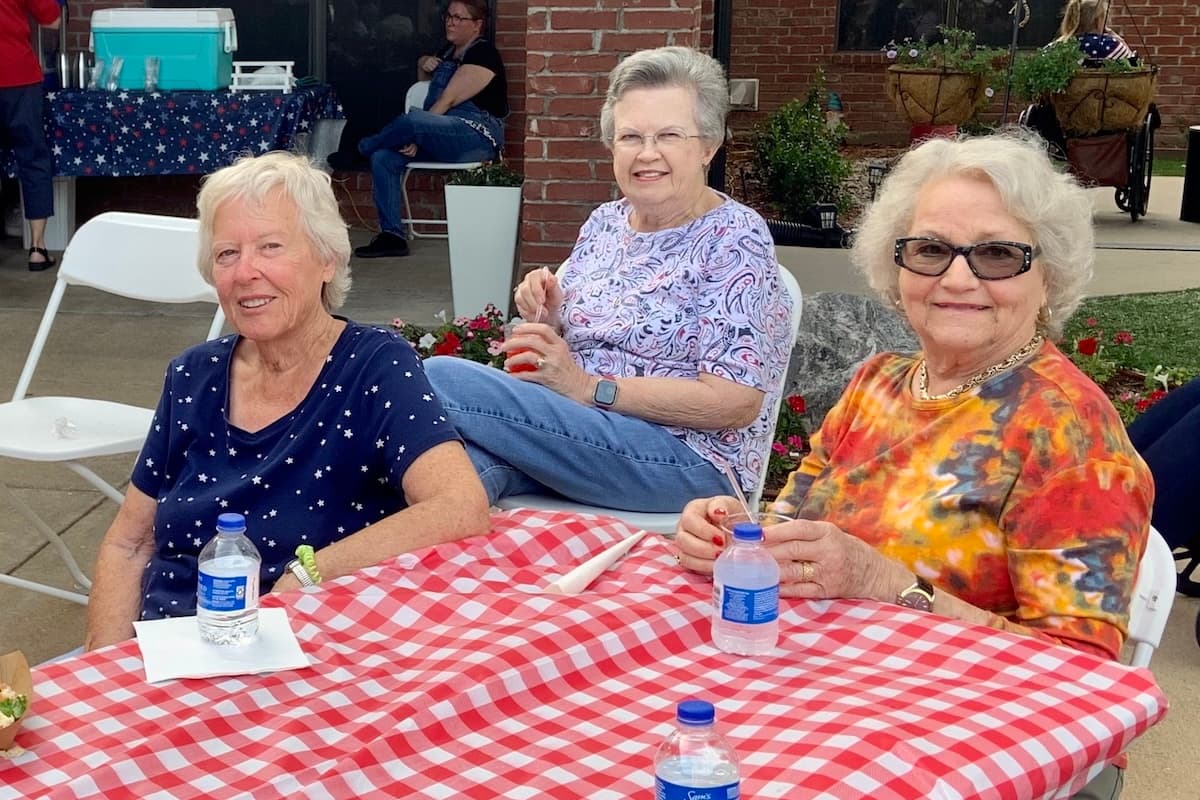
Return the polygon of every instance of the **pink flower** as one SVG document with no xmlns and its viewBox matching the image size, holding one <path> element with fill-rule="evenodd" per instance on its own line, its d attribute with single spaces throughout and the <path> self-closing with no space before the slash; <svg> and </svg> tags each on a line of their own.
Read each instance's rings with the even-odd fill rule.
<svg viewBox="0 0 1200 800">
<path fill-rule="evenodd" d="M 772 451 L 781 456 L 787 455 L 788 449 L 782 443 L 778 442 L 774 442 L 771 447 Z"/>
<path fill-rule="evenodd" d="M 1120 331 L 1113 335 L 1113 343 L 1116 344 L 1131 345 L 1134 340 L 1133 334 L 1127 331 Z"/>
<path fill-rule="evenodd" d="M 502 346 L 503 342 L 499 340 L 492 340 L 488 345 L 488 353 L 493 356 L 500 355 L 502 351 Z"/>
<path fill-rule="evenodd" d="M 786 439 L 787 443 L 790 447 L 797 448 L 803 448 L 804 444 L 802 438 L 796 435 L 791 435 Z"/>
<path fill-rule="evenodd" d="M 1097 318 L 1093 317 L 1086 318 L 1085 325 L 1088 327 L 1096 327 L 1099 323 Z"/>
</svg>

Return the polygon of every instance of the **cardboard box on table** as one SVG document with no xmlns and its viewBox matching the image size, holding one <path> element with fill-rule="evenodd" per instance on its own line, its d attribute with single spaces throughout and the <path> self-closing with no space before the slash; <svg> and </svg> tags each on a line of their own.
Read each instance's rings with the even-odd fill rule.
<svg viewBox="0 0 1200 800">
<path fill-rule="evenodd" d="M 160 65 L 157 87 L 164 90 L 207 90 L 226 89 L 230 84 L 233 52 L 237 50 L 237 35 L 233 12 L 228 8 L 112 8 L 93 11 L 91 22 L 91 48 L 95 53 L 95 59 L 105 61 L 105 76 L 112 64 L 114 55 L 125 59 L 118 83 L 121 89 L 143 89 L 145 81 L 145 58 L 151 56 L 158 57 Z"/>
</svg>

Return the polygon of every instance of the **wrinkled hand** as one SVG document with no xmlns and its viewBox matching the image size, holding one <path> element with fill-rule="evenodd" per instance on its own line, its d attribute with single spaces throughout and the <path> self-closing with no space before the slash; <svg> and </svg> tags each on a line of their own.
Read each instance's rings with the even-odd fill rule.
<svg viewBox="0 0 1200 800">
<path fill-rule="evenodd" d="M 731 496 L 718 496 L 693 500 L 686 505 L 677 524 L 675 542 L 678 549 L 678 561 L 685 569 L 702 574 L 711 575 L 715 561 L 725 546 L 726 531 L 719 527 L 721 520 L 731 514 L 736 513 L 741 509 L 739 501 Z"/>
<path fill-rule="evenodd" d="M 398 152 L 405 156 L 412 157 L 416 157 L 418 148 L 416 143 L 412 143 L 399 148 Z"/>
<path fill-rule="evenodd" d="M 808 598 L 876 598 L 875 582 L 879 579 L 881 556 L 866 543 L 827 522 L 799 519 L 764 529 L 764 543 L 780 565 L 780 596 Z"/>
<path fill-rule="evenodd" d="M 559 313 L 563 300 L 563 294 L 556 275 L 545 267 L 528 272 L 514 292 L 514 299 L 519 315 L 526 320 L 538 320 L 549 325 L 556 330 L 561 328 Z"/>
<path fill-rule="evenodd" d="M 515 378 L 543 385 L 561 394 L 586 404 L 591 398 L 591 376 L 582 369 L 571 356 L 569 346 L 553 327 L 544 323 L 523 323 L 514 328 L 512 334 L 501 346 L 502 352 L 521 351 L 505 359 L 505 367 Z M 521 371 L 513 371 L 518 364 L 534 368 Z"/>
</svg>

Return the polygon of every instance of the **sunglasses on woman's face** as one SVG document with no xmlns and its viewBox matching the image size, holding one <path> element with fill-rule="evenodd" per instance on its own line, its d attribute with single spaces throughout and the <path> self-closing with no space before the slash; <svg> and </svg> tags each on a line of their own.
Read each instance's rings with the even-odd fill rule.
<svg viewBox="0 0 1200 800">
<path fill-rule="evenodd" d="M 895 240 L 895 264 L 919 275 L 934 277 L 944 274 L 957 256 L 962 255 L 973 274 L 981 280 L 1001 280 L 1011 278 L 1028 271 L 1031 267 L 1033 258 L 1039 253 L 1039 249 L 1029 244 L 1005 241 L 989 241 L 961 247 L 953 245 L 931 237 L 906 237 Z"/>
</svg>

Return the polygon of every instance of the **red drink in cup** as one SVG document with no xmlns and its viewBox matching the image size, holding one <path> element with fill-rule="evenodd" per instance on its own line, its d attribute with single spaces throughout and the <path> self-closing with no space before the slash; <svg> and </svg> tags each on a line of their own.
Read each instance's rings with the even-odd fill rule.
<svg viewBox="0 0 1200 800">
<path fill-rule="evenodd" d="M 537 370 L 536 364 L 530 363 L 521 363 L 508 366 L 506 360 L 506 369 L 511 373 L 528 372 Z M 511 337 L 516 326 L 524 324 L 522 321 L 512 321 L 504 325 L 503 331 L 505 342 Z M 513 348 L 506 352 L 507 359 L 510 359 L 518 354 L 530 351 L 530 348 Z"/>
</svg>

